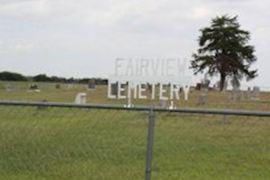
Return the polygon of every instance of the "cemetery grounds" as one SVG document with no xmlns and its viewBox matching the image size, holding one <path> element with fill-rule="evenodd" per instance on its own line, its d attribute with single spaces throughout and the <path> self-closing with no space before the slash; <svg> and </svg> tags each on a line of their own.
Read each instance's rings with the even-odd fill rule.
<svg viewBox="0 0 270 180">
<path fill-rule="evenodd" d="M 0 106 L 0 179 L 92 179 L 144 179 L 148 112 L 144 112 L 98 109 L 85 109 L 52 107 Z M 270 117 L 258 117 L 184 114 L 165 112 L 155 113 L 156 119 L 153 158 L 152 179 L 264 179 L 270 179 Z M 125 104 L 126 100 L 110 100 L 106 98 L 107 92 L 106 86 L 97 86 L 95 90 L 87 90 L 86 85 L 72 85 L 62 84 L 58 90 L 55 83 L 37 83 L 41 91 L 39 92 L 28 91 L 29 83 L 19 82 L 9 82 L 10 91 L 7 91 L 4 82 L 0 82 L 0 100 L 64 102 L 65 103 L 73 103 L 77 92 L 87 92 L 87 102 L 98 104 Z M 260 99 L 255 101 L 246 98 L 244 94 L 240 101 L 232 102 L 228 99 L 230 92 L 222 92 L 208 91 L 206 104 L 198 105 L 197 100 L 200 95 L 199 91 L 192 91 L 187 102 L 182 99 L 175 103 L 178 107 L 189 108 L 242 109 L 249 110 L 270 111 L 270 93 L 261 92 Z M 159 101 L 143 100 L 137 100 L 132 103 L 139 105 L 158 105 Z"/>
</svg>

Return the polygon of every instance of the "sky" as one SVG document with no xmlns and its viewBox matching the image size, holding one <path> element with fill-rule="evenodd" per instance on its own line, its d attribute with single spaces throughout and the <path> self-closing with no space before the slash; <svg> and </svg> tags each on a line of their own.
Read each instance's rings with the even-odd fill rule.
<svg viewBox="0 0 270 180">
<path fill-rule="evenodd" d="M 259 76 L 248 84 L 264 87 L 270 87 L 270 66 L 268 45 L 270 44 L 270 1 L 265 0 L 171 0 L 56 0 L 0 0 L 0 71 L 13 71 L 29 75 L 43 74 L 69 77 L 106 77 L 113 72 L 114 63 L 116 58 L 169 58 L 173 57 L 190 59 L 192 54 L 198 47 L 199 29 L 209 25 L 212 18 L 216 16 L 225 14 L 233 16 L 237 15 L 242 28 L 251 32 L 250 44 L 255 46 L 258 61 L 252 66 L 259 69 Z"/>
</svg>

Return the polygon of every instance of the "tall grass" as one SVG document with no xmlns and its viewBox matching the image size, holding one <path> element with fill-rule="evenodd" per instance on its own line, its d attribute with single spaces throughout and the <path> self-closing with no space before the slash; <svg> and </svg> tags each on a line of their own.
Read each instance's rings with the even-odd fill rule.
<svg viewBox="0 0 270 180">
<path fill-rule="evenodd" d="M 144 112 L 132 112 L 108 110 L 79 109 L 67 108 L 49 108 L 27 107 L 0 106 L 0 179 L 28 179 L 110 179 L 114 180 L 124 179 L 144 179 L 145 159 L 146 150 L 147 120 L 148 114 Z M 156 117 L 153 168 L 153 179 L 268 179 L 270 175 L 270 123 L 269 118 L 228 117 L 226 121 L 220 116 L 196 116 L 188 114 L 158 113 Z"/>
</svg>

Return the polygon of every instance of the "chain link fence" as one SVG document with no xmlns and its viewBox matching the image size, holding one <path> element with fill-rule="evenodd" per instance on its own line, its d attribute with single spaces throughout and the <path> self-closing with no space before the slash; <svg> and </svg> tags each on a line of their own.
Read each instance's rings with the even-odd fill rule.
<svg viewBox="0 0 270 180">
<path fill-rule="evenodd" d="M 206 114 L 202 115 L 171 113 L 164 112 L 156 114 L 155 140 L 154 149 L 153 170 L 152 179 L 233 179 L 270 179 L 270 117 L 223 115 L 212 115 Z"/>
<path fill-rule="evenodd" d="M 53 103 L 0 102 L 0 179 L 99 179 L 119 180 L 136 179 L 270 179 L 270 112 L 233 111 L 225 110 L 185 109 L 172 110 L 144 107 L 126 108 L 119 106 L 93 105 L 80 105 Z"/>
</svg>

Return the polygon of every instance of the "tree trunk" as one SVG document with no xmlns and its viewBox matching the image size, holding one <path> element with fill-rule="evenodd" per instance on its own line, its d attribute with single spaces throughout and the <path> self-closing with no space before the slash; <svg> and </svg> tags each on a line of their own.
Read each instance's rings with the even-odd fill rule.
<svg viewBox="0 0 270 180">
<path fill-rule="evenodd" d="M 225 73 L 221 73 L 220 76 L 220 91 L 223 91 L 224 89 L 226 77 Z"/>
</svg>

